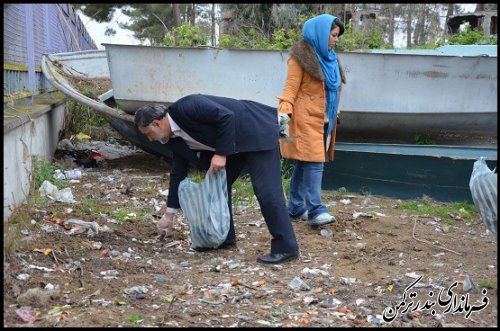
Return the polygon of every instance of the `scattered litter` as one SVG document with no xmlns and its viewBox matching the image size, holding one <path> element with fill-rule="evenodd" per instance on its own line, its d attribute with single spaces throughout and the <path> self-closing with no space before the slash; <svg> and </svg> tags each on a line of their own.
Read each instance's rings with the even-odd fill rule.
<svg viewBox="0 0 500 331">
<path fill-rule="evenodd" d="M 329 229 L 322 229 L 320 232 L 321 236 L 327 237 L 331 237 L 333 235 L 333 231 Z"/>
<path fill-rule="evenodd" d="M 46 196 L 50 198 L 60 202 L 75 203 L 76 201 L 73 196 L 71 189 L 72 188 L 65 188 L 61 190 L 60 190 L 54 185 L 50 182 L 46 180 L 45 180 L 40 187 L 39 190 L 41 196 Z"/>
<path fill-rule="evenodd" d="M 33 324 L 36 321 L 42 319 L 33 315 L 29 308 L 20 308 L 15 310 L 16 314 L 25 322 L 29 324 Z"/>
<path fill-rule="evenodd" d="M 474 285 L 470 276 L 468 275 L 470 274 L 465 273 L 464 277 L 463 286 L 463 290 L 464 292 L 468 292 L 474 288 Z"/>
<path fill-rule="evenodd" d="M 82 177 L 82 171 L 78 169 L 72 169 L 74 170 L 70 170 L 64 171 L 65 178 L 68 179 L 73 179 L 73 180 L 77 179 L 81 179 Z"/>
<path fill-rule="evenodd" d="M 309 290 L 311 289 L 309 285 L 307 284 L 301 279 L 297 277 L 296 276 L 293 280 L 288 283 L 288 287 L 289 287 L 293 290 Z"/>
<path fill-rule="evenodd" d="M 18 275 L 15 277 L 19 280 L 28 280 L 30 277 L 30 275 L 26 273 L 22 273 Z"/>
<path fill-rule="evenodd" d="M 405 275 L 412 278 L 416 279 L 420 277 L 422 277 L 414 272 L 409 272 L 411 273 L 406 273 Z"/>
<path fill-rule="evenodd" d="M 305 267 L 301 272 L 301 274 L 307 274 L 316 275 L 320 274 L 324 276 L 328 276 L 329 274 L 327 271 L 323 270 L 317 268 L 311 269 L 307 267 Z"/>
<path fill-rule="evenodd" d="M 66 179 L 66 177 L 63 172 L 59 169 L 56 169 L 54 173 L 53 178 L 57 180 L 62 180 Z"/>
<path fill-rule="evenodd" d="M 72 218 L 67 220 L 64 223 L 68 225 L 74 225 L 82 227 L 88 229 L 92 229 L 97 235 L 101 229 L 98 223 L 94 221 L 93 222 L 89 222 L 78 219 Z"/>
<path fill-rule="evenodd" d="M 43 267 L 38 266 L 34 265 L 30 265 L 27 267 L 34 269 L 41 270 L 47 272 L 53 272 L 56 270 L 54 269 Z"/>
<path fill-rule="evenodd" d="M 106 271 L 102 271 L 99 273 L 103 276 L 119 276 L 119 272 L 116 270 L 104 270 Z"/>
<path fill-rule="evenodd" d="M 340 280 L 341 280 L 341 284 L 346 285 L 352 285 L 356 282 L 356 278 L 341 277 Z"/>
<path fill-rule="evenodd" d="M 144 294 L 148 292 L 149 291 L 147 287 L 143 286 L 135 286 L 133 287 L 129 287 L 131 288 L 124 289 L 124 293 L 129 294 L 137 293 L 140 294 Z"/>
</svg>

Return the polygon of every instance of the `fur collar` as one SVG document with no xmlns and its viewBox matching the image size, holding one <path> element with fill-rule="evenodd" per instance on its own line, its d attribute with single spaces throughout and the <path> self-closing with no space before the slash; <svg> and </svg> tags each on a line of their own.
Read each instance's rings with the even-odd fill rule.
<svg viewBox="0 0 500 331">
<path fill-rule="evenodd" d="M 324 81 L 324 76 L 321 67 L 312 47 L 308 43 L 302 40 L 293 45 L 290 50 L 289 55 L 299 62 L 302 68 L 317 80 Z"/>
</svg>

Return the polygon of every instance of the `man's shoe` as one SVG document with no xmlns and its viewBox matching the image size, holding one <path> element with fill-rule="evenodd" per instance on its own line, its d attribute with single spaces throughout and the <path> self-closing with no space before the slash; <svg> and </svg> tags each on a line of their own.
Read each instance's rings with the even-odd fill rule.
<svg viewBox="0 0 500 331">
<path fill-rule="evenodd" d="M 227 249 L 232 250 L 237 249 L 237 246 L 236 242 L 224 242 L 216 249 Z"/>
<path fill-rule="evenodd" d="M 326 213 L 322 213 L 313 218 L 308 220 L 308 223 L 313 226 L 323 225 L 331 223 L 335 221 L 335 217 L 325 212 Z"/>
<path fill-rule="evenodd" d="M 307 221 L 308 219 L 308 211 L 306 210 L 303 214 L 298 217 L 292 217 L 292 221 L 300 221 L 298 220 Z"/>
<path fill-rule="evenodd" d="M 299 257 L 299 252 L 294 252 L 296 253 L 279 253 L 260 256 L 257 260 L 262 263 L 267 264 L 277 264 L 296 259 Z"/>
</svg>

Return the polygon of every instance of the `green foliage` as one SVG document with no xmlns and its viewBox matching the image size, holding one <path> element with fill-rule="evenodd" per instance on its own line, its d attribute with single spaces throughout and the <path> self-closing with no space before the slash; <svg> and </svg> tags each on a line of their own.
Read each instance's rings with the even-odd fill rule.
<svg viewBox="0 0 500 331">
<path fill-rule="evenodd" d="M 236 213 L 248 206 L 256 204 L 256 200 L 253 189 L 250 179 L 249 174 L 246 174 L 241 176 L 233 183 L 232 188 L 232 200 L 233 212 Z"/>
<path fill-rule="evenodd" d="M 173 4 L 169 3 L 142 3 L 140 4 L 130 4 L 122 10 L 124 14 L 130 17 L 130 21 L 126 23 L 118 23 L 121 28 L 129 29 L 134 32 L 134 37 L 138 39 L 142 42 L 149 42 L 151 46 L 163 45 L 163 40 L 168 31 L 176 26 L 174 17 Z M 180 7 L 187 6 L 185 5 L 180 5 Z M 184 10 L 181 7 L 181 12 Z"/>
<path fill-rule="evenodd" d="M 295 43 L 300 40 L 301 34 L 296 32 L 294 29 L 290 29 L 286 30 L 282 28 L 274 31 L 272 36 L 273 42 L 270 46 L 271 49 L 284 50 L 288 49 Z"/>
<path fill-rule="evenodd" d="M 401 203 L 398 208 L 404 210 L 421 215 L 431 215 L 440 217 L 444 223 L 452 224 L 454 219 L 459 218 L 463 219 L 465 223 L 470 224 L 472 223 L 472 214 L 478 212 L 474 205 L 467 202 L 459 202 L 447 204 L 441 204 L 433 203 L 427 199 L 424 198 Z"/>
<path fill-rule="evenodd" d="M 272 49 L 273 46 L 269 40 L 263 35 L 258 32 L 254 29 L 251 29 L 246 33 L 240 31 L 238 36 L 229 35 L 225 34 L 220 36 L 219 43 L 219 47 L 229 49 Z"/>
<path fill-rule="evenodd" d="M 129 209 L 125 208 L 119 208 L 113 212 L 113 216 L 117 221 L 122 222 L 129 221 L 127 220 L 134 219 L 142 219 L 146 217 L 150 214 L 149 213 L 143 212 L 138 213 L 134 210 Z"/>
<path fill-rule="evenodd" d="M 442 41 L 441 40 L 437 40 L 437 41 L 433 43 L 429 43 L 418 45 L 414 45 L 408 49 L 427 49 L 432 50 L 444 45 Z"/>
<path fill-rule="evenodd" d="M 287 194 L 289 193 L 290 187 L 291 178 L 293 173 L 293 163 L 289 160 L 282 158 L 281 159 L 281 172 L 283 189 L 286 195 Z"/>
<path fill-rule="evenodd" d="M 162 44 L 166 46 L 189 47 L 193 47 L 201 45 L 207 45 L 210 36 L 203 34 L 198 26 L 192 26 L 185 22 L 179 27 L 175 28 L 170 32 L 167 33 L 162 42 Z"/>
<path fill-rule="evenodd" d="M 422 135 L 418 133 L 414 133 L 414 139 L 416 144 L 419 145 L 436 145 L 436 143 L 435 139 L 430 138 L 426 138 L 422 136 Z"/>
<path fill-rule="evenodd" d="M 141 315 L 131 315 L 126 317 L 126 321 L 130 323 L 137 324 L 141 323 L 143 322 L 145 318 Z"/>
<path fill-rule="evenodd" d="M 373 28 L 365 33 L 361 30 L 353 31 L 351 23 L 346 24 L 344 34 L 340 37 L 338 42 L 335 47 L 336 47 L 336 51 L 343 51 L 345 52 L 363 49 L 387 49 L 392 48 L 390 45 L 384 42 L 382 32 L 377 28 Z"/>
<path fill-rule="evenodd" d="M 486 280 L 481 280 L 478 284 L 480 288 L 492 289 L 496 289 L 497 288 L 497 284 L 496 280 L 490 279 L 484 279 Z"/>
<path fill-rule="evenodd" d="M 97 140 L 106 140 L 107 137 L 103 129 L 107 129 L 112 130 L 106 119 L 101 115 L 90 107 L 77 102 L 73 100 L 69 100 L 67 104 L 68 106 L 65 116 L 64 124 L 65 138 L 68 138 L 79 133 L 83 133 L 88 135 Z"/>
<path fill-rule="evenodd" d="M 100 23 L 107 22 L 111 21 L 116 10 L 126 5 L 121 4 L 113 4 L 91 3 L 86 3 L 82 4 L 72 4 L 77 9 L 81 9 L 86 16 L 90 17 Z"/>
<path fill-rule="evenodd" d="M 463 31 L 453 35 L 448 39 L 448 44 L 453 45 L 497 45 L 497 35 L 486 36 L 480 29 L 474 29 L 469 25 L 467 25 L 467 28 Z"/>
<path fill-rule="evenodd" d="M 38 190 L 42 184 L 45 180 L 49 181 L 53 184 L 59 189 L 65 187 L 66 185 L 65 181 L 55 179 L 53 176 L 56 169 L 63 169 L 62 165 L 56 162 L 53 163 L 47 160 L 35 158 L 33 161 L 33 178 L 32 183 L 34 190 Z"/>
<path fill-rule="evenodd" d="M 197 169 L 194 169 L 189 173 L 188 178 L 194 183 L 200 183 L 204 180 L 205 176 L 203 172 Z"/>
</svg>

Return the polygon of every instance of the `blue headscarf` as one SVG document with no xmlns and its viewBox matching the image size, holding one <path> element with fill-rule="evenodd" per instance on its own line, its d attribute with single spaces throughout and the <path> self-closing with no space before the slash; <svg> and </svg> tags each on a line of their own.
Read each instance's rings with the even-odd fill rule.
<svg viewBox="0 0 500 331">
<path fill-rule="evenodd" d="M 338 92 L 341 81 L 338 62 L 336 54 L 333 49 L 328 49 L 329 38 L 333 22 L 337 17 L 327 14 L 323 14 L 307 20 L 302 29 L 303 39 L 311 45 L 314 50 L 323 72 L 327 93 L 327 106 L 326 113 L 329 119 L 327 134 L 330 136 L 336 122 L 336 117 L 338 106 Z"/>
</svg>

